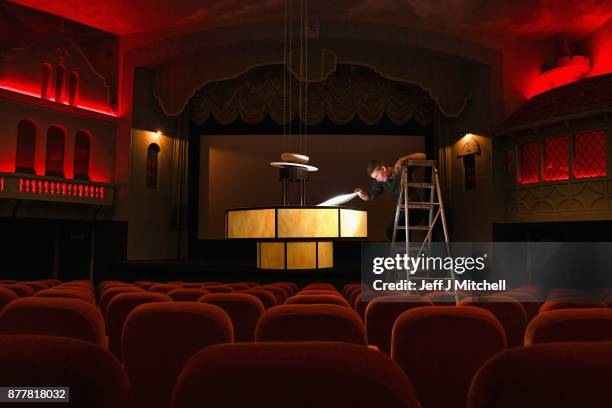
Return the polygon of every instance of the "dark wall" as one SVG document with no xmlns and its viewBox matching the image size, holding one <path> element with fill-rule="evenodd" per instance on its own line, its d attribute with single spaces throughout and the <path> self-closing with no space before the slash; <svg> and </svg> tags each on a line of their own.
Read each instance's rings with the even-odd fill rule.
<svg viewBox="0 0 612 408">
<path fill-rule="evenodd" d="M 93 269 L 95 281 L 103 280 L 112 269 L 112 265 L 126 260 L 127 234 L 127 223 L 123 222 L 100 221 L 95 224 L 91 221 L 76 221 L 14 218 L 0 220 L 0 227 L 2 234 L 0 241 L 0 279 L 33 280 L 54 277 L 61 280 L 89 279 L 93 239 Z"/>
</svg>

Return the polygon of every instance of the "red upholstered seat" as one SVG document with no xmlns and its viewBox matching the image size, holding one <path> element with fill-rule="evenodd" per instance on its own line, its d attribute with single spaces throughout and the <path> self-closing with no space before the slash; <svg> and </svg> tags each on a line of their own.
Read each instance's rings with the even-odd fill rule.
<svg viewBox="0 0 612 408">
<path fill-rule="evenodd" d="M 15 300 L 19 298 L 16 293 L 7 288 L 0 286 L 0 312 L 4 307 L 4 306 L 11 302 L 11 301 Z"/>
<path fill-rule="evenodd" d="M 356 301 L 359 296 L 362 292 L 362 288 L 360 287 L 349 291 L 348 293 L 348 297 L 346 297 L 349 302 L 349 303 L 355 310 L 356 306 Z"/>
<path fill-rule="evenodd" d="M 169 404 L 171 391 L 178 375 L 185 362 L 200 349 L 215 344 L 233 342 L 233 332 L 231 319 L 224 310 L 215 305 L 198 302 L 157 302 L 139 305 L 130 313 L 124 325 L 122 341 L 123 362 L 129 377 L 136 400 L 136 408 L 166 408 Z"/>
<path fill-rule="evenodd" d="M 161 284 L 157 283 L 159 284 L 155 284 L 148 288 L 148 291 L 162 293 L 166 294 L 172 290 L 174 289 L 181 288 L 181 286 L 180 285 L 170 284 Z"/>
<path fill-rule="evenodd" d="M 201 297 L 210 293 L 210 292 L 205 289 L 197 288 L 176 288 L 167 293 L 174 301 L 198 301 Z"/>
<path fill-rule="evenodd" d="M 143 292 L 127 292 L 119 293 L 111 299 L 107 307 L 106 324 L 109 350 L 118 358 L 122 360 L 122 333 L 124 324 L 131 311 L 141 304 L 156 302 L 169 302 L 173 300 L 167 295 L 162 293 L 141 291 Z"/>
<path fill-rule="evenodd" d="M 301 294 L 304 292 L 299 292 L 298 294 L 289 298 L 285 300 L 284 304 L 333 304 L 350 308 L 349 304 L 343 297 L 336 295 L 320 295 L 316 294 L 312 295 L 306 294 Z"/>
<path fill-rule="evenodd" d="M 276 285 L 270 284 L 266 285 L 263 285 L 258 288 L 266 290 L 270 292 L 275 296 L 277 303 L 278 304 L 282 304 L 289 296 L 289 292 L 287 289 Z"/>
<path fill-rule="evenodd" d="M 249 286 L 243 283 L 241 283 L 237 282 L 239 283 L 229 283 L 228 286 L 230 286 L 234 291 L 241 290 L 245 290 L 249 289 Z"/>
<path fill-rule="evenodd" d="M 391 350 L 391 332 L 396 319 L 405 311 L 414 308 L 428 306 L 433 306 L 430 301 L 422 297 L 414 295 L 405 295 L 403 296 L 385 296 L 376 298 L 369 302 L 365 314 L 365 323 L 368 335 L 369 344 L 375 345 L 382 351 L 389 354 Z"/>
<path fill-rule="evenodd" d="M 506 348 L 506 340 L 503 327 L 491 312 L 480 308 L 467 306 L 462 307 L 432 306 L 424 308 L 417 308 L 406 311 L 396 320 L 393 330 L 391 357 L 403 368 L 414 387 L 418 399 L 424 407 L 464 408 L 472 376 L 487 359 Z"/>
<path fill-rule="evenodd" d="M 328 290 L 337 291 L 337 290 L 333 284 L 329 283 L 311 283 L 304 287 L 303 290 Z"/>
<path fill-rule="evenodd" d="M 363 323 L 357 314 L 349 308 L 342 306 L 326 304 L 309 305 L 299 304 L 275 306 L 265 311 L 260 318 L 255 333 L 256 342 L 271 341 L 336 341 L 367 345 L 367 337 L 365 328 Z"/>
<path fill-rule="evenodd" d="M 525 345 L 554 342 L 610 341 L 612 341 L 612 309 L 606 308 L 587 308 L 585 309 L 561 309 L 548 311 L 537 316 L 531 321 L 526 330 L 525 337 Z"/>
<path fill-rule="evenodd" d="M 104 331 L 104 325 L 102 317 L 94 305 L 79 299 L 34 297 L 16 299 L 4 307 L 0 313 L 0 334 L 27 334 L 61 336 L 74 338 L 90 342 L 104 347 L 106 343 Z"/>
<path fill-rule="evenodd" d="M 145 290 L 136 286 L 130 285 L 131 286 L 111 287 L 102 292 L 99 299 L 99 308 L 101 312 L 105 320 L 106 316 L 107 307 L 113 297 L 118 295 L 118 294 L 130 292 L 144 292 Z"/>
<path fill-rule="evenodd" d="M 174 388 L 171 408 L 227 407 L 306 408 L 321 407 L 365 407 L 406 408 L 419 407 L 409 380 L 398 366 L 385 355 L 367 348 L 345 343 L 247 343 L 213 346 L 200 351 L 187 362 Z"/>
<path fill-rule="evenodd" d="M 19 385 L 19 387 L 69 387 L 69 403 L 32 403 L 0 404 L 4 406 L 25 407 L 63 407 L 114 408 L 131 408 L 131 396 L 128 380 L 119 362 L 107 351 L 90 343 L 65 337 L 14 335 L 0 335 L 0 385 Z"/>
<path fill-rule="evenodd" d="M 513 298 L 521 303 L 525 310 L 527 314 L 527 323 L 529 323 L 539 312 L 542 303 L 539 297 L 535 296 L 532 292 L 524 290 L 512 290 L 505 293 L 505 295 Z"/>
<path fill-rule="evenodd" d="M 157 283 L 153 282 L 147 281 L 135 281 L 137 282 L 133 282 L 133 285 L 137 286 L 144 289 L 144 290 L 148 290 Z"/>
<path fill-rule="evenodd" d="M 291 287 L 292 291 L 294 294 L 298 292 L 299 291 L 299 287 L 295 282 L 285 281 L 281 281 L 283 282 L 278 282 L 284 284 L 290 287 Z"/>
<path fill-rule="evenodd" d="M 607 307 L 605 303 L 599 300 L 593 299 L 580 299 L 562 298 L 552 300 L 548 300 L 541 305 L 539 313 L 547 312 L 552 310 L 567 309 L 575 309 L 594 308 L 598 308 Z"/>
<path fill-rule="evenodd" d="M 498 295 L 492 296 L 484 296 L 473 298 L 465 298 L 458 304 L 461 306 L 473 306 L 482 308 L 491 312 L 500 322 L 504 328 L 506 335 L 508 347 L 520 346 L 523 345 L 523 340 L 526 326 L 527 316 L 525 309 L 520 303 L 511 297 Z"/>
<path fill-rule="evenodd" d="M 241 342 L 254 341 L 256 325 L 265 308 L 262 302 L 256 296 L 245 293 L 218 293 L 214 294 L 209 294 L 201 297 L 199 301 L 206 303 L 213 304 L 220 307 L 228 314 L 232 321 L 234 332 L 234 341 Z"/>
<path fill-rule="evenodd" d="M 81 290 L 64 288 L 58 287 L 53 288 L 41 290 L 35 293 L 33 297 L 51 297 L 68 298 L 79 299 L 90 303 L 95 305 L 95 300 L 86 292 Z"/>
<path fill-rule="evenodd" d="M 298 292 L 297 291 L 297 295 L 325 295 L 329 296 L 330 295 L 338 297 L 342 297 L 342 296 L 339 292 L 335 291 L 327 290 L 313 289 L 309 289 L 307 290 L 302 290 Z"/>
<path fill-rule="evenodd" d="M 343 297 L 347 298 L 348 301 L 348 299 L 351 291 L 352 291 L 358 288 L 361 288 L 361 284 L 359 283 L 349 283 L 344 285 L 341 292 Z"/>
<path fill-rule="evenodd" d="M 246 291 L 241 291 L 242 293 L 246 293 L 251 294 L 259 298 L 262 303 L 263 303 L 265 308 L 267 309 L 274 306 L 278 305 L 276 298 L 273 293 L 267 290 L 256 287 L 257 288 L 252 288 Z"/>
<path fill-rule="evenodd" d="M 130 285 L 129 284 L 121 281 L 115 280 L 105 280 L 100 283 L 97 288 L 99 293 L 100 292 L 101 292 L 108 287 L 126 285 Z"/>
<path fill-rule="evenodd" d="M 33 296 L 35 292 L 30 286 L 19 283 L 14 283 L 16 284 L 3 284 L 2 286 L 11 290 L 20 297 L 26 297 Z"/>
<path fill-rule="evenodd" d="M 548 296 L 548 300 L 571 297 L 576 298 L 584 298 L 588 297 L 588 294 L 582 290 L 570 288 L 556 288 L 558 289 L 553 289 L 549 292 Z"/>
<path fill-rule="evenodd" d="M 283 288 L 286 289 L 288 296 L 291 296 L 295 294 L 298 290 L 297 285 L 294 284 L 289 282 L 275 282 L 274 284 Z"/>
<path fill-rule="evenodd" d="M 46 279 L 42 281 L 46 283 L 49 285 L 49 287 L 53 287 L 58 285 L 62 282 L 60 280 L 51 278 L 52 279 Z"/>
<path fill-rule="evenodd" d="M 426 295 L 425 298 L 431 301 L 434 305 L 439 306 L 456 306 L 456 299 L 455 294 L 443 291 L 438 291 L 436 292 L 432 292 Z M 463 294 L 458 293 L 457 294 L 458 299 L 460 300 L 466 296 L 461 295 Z"/>
<path fill-rule="evenodd" d="M 201 282 L 188 282 L 181 285 L 179 285 L 183 288 L 188 289 L 197 289 L 201 288 L 202 284 Z"/>
<path fill-rule="evenodd" d="M 234 290 L 231 286 L 222 284 L 204 284 L 203 283 L 202 288 L 206 290 L 210 293 L 230 293 L 234 291 Z"/>
<path fill-rule="evenodd" d="M 247 281 L 243 282 L 240 282 L 246 285 L 250 288 L 260 286 L 260 283 L 251 281 Z"/>
<path fill-rule="evenodd" d="M 468 399 L 468 408 L 487 408 L 491 407 L 502 408 L 532 408 L 553 407 L 557 408 L 590 407 L 608 407 L 612 398 L 612 388 L 610 384 L 610 374 L 612 370 L 612 342 L 593 342 L 591 343 L 550 343 L 510 349 L 498 354 L 486 362 L 476 374 L 471 386 Z"/>
<path fill-rule="evenodd" d="M 355 300 L 354 306 L 354 310 L 357 312 L 361 319 L 365 322 L 365 316 L 367 307 L 369 303 L 370 302 L 364 301 L 362 301 L 362 294 L 360 293 Z"/>
<path fill-rule="evenodd" d="M 48 289 L 51 287 L 48 284 L 41 281 L 25 281 L 27 282 L 22 282 L 22 284 L 29 286 L 37 292 L 41 290 Z"/>
</svg>

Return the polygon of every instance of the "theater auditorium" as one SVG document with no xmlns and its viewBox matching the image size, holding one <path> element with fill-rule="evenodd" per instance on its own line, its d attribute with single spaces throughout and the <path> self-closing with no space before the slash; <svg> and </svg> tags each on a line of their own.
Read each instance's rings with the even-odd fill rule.
<svg viewBox="0 0 612 408">
<path fill-rule="evenodd" d="M 0 407 L 154 408 L 239 407 L 292 408 L 520 408 L 612 407 L 612 179 L 607 176 L 608 136 L 612 131 L 612 2 L 601 0 L 550 1 L 410 0 L 3 0 L 0 11 Z M 371 269 L 374 257 L 421 260 L 430 255 L 449 260 L 446 271 L 420 267 Z"/>
</svg>

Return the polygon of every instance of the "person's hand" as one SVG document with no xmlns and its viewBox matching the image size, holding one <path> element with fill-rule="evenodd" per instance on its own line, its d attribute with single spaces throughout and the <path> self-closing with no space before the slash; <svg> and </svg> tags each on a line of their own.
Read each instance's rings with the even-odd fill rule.
<svg viewBox="0 0 612 408">
<path fill-rule="evenodd" d="M 367 192 L 361 188 L 357 188 L 353 191 L 358 194 L 359 198 L 365 201 L 368 200 L 369 196 Z"/>
<path fill-rule="evenodd" d="M 396 163 L 394 167 L 394 173 L 399 173 L 402 171 L 403 165 L 404 160 L 403 159 L 399 159 Z"/>
</svg>

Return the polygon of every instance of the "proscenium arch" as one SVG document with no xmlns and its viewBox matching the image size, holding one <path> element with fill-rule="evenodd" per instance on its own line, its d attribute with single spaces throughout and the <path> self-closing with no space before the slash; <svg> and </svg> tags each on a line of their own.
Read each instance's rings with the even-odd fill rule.
<svg viewBox="0 0 612 408">
<path fill-rule="evenodd" d="M 280 22 L 273 22 L 218 28 L 177 36 L 129 51 L 125 57 L 129 64 L 147 65 L 160 64 L 156 71 L 154 92 L 164 113 L 172 116 L 180 114 L 196 91 L 210 82 L 235 78 L 255 67 L 283 63 L 281 30 L 278 29 Z M 372 54 L 364 53 L 358 59 L 344 56 L 339 43 L 378 43 L 396 47 L 398 52 L 414 49 L 454 58 L 466 63 L 491 68 L 491 78 L 501 79 L 501 60 L 498 52 L 460 38 L 430 31 L 394 26 L 386 24 L 344 21 L 330 21 L 322 20 L 320 26 L 320 37 L 312 43 L 336 55 L 336 63 L 364 64 L 388 79 L 417 84 L 427 90 L 446 116 L 456 116 L 461 113 L 469 94 L 463 95 L 463 100 L 450 105 L 440 97 L 442 90 L 436 88 L 435 83 L 425 77 L 406 76 L 388 69 L 390 60 L 383 63 L 377 60 Z M 190 77 L 198 79 L 187 85 L 169 100 L 162 90 L 165 78 L 176 77 L 177 70 L 188 70 Z M 182 54 L 193 53 L 209 60 L 215 55 L 215 64 L 192 64 L 188 67 L 180 67 L 166 62 L 170 60 L 179 60 Z M 245 46 L 246 53 L 239 58 L 227 54 L 224 60 L 220 51 L 231 46 Z"/>
</svg>

